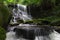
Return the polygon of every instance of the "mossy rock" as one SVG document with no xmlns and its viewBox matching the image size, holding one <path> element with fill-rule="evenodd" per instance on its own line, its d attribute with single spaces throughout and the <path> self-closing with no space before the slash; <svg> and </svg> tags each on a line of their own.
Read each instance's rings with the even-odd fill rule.
<svg viewBox="0 0 60 40">
<path fill-rule="evenodd" d="M 0 40 L 5 40 L 6 36 L 6 32 L 1 26 L 0 28 Z"/>
<path fill-rule="evenodd" d="M 50 23 L 50 21 L 45 19 L 36 19 L 32 21 L 34 22 L 33 23 L 40 25 L 49 25 Z"/>
<path fill-rule="evenodd" d="M 18 23 L 24 23 L 24 21 L 22 20 L 17 20 Z"/>
<path fill-rule="evenodd" d="M 33 23 L 32 19 L 31 21 L 26 20 L 28 21 L 24 22 L 26 24 L 32 24 Z"/>
</svg>

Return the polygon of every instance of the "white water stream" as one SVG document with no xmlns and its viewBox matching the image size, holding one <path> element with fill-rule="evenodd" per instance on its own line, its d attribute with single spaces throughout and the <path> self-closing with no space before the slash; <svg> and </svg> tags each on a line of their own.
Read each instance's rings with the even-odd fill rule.
<svg viewBox="0 0 60 40">
<path fill-rule="evenodd" d="M 36 36 L 35 39 L 36 40 L 45 40 L 43 39 L 48 40 L 60 40 L 60 34 L 57 32 L 55 31 L 51 33 L 48 37 L 46 36 Z M 28 39 L 20 38 L 16 38 L 15 33 L 16 32 L 11 31 L 9 32 L 7 32 L 6 35 L 6 40 L 26 40 Z M 37 38 L 39 37 L 39 39 Z"/>
<path fill-rule="evenodd" d="M 12 11 L 13 19 L 11 20 L 14 20 L 10 22 L 13 23 L 11 22 L 16 23 L 17 23 L 18 18 L 21 20 L 25 21 L 24 22 L 28 20 L 32 20 L 31 14 L 30 16 L 27 12 L 27 8 L 26 7 L 28 6 L 25 5 L 17 4 L 17 8 L 13 8 Z"/>
</svg>

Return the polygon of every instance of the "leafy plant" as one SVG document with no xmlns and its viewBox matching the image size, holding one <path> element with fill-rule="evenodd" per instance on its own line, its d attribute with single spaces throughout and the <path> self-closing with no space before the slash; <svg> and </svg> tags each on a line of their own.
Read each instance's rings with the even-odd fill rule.
<svg viewBox="0 0 60 40">
<path fill-rule="evenodd" d="M 6 28 L 8 25 L 11 18 L 11 13 L 8 8 L 8 7 L 3 4 L 0 4 L 0 26 L 3 26 L 3 28 Z"/>
<path fill-rule="evenodd" d="M 5 40 L 6 36 L 6 32 L 0 25 L 0 40 Z"/>
</svg>

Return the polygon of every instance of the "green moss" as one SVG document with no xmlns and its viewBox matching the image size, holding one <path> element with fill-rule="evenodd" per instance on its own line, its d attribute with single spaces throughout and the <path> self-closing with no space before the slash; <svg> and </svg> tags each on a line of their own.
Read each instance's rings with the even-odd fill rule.
<svg viewBox="0 0 60 40">
<path fill-rule="evenodd" d="M 52 21 L 50 25 L 56 26 L 60 26 L 60 19 L 55 19 L 57 20 Z"/>
<path fill-rule="evenodd" d="M 5 40 L 6 36 L 6 32 L 1 26 L 0 28 L 0 40 Z"/>
</svg>

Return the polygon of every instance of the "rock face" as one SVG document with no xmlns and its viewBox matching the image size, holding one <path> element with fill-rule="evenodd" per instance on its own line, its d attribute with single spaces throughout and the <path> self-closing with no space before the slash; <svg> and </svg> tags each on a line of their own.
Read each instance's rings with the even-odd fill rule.
<svg viewBox="0 0 60 40">
<path fill-rule="evenodd" d="M 59 28 L 54 31 L 57 31 L 59 34 L 60 32 L 60 28 Z"/>
<path fill-rule="evenodd" d="M 27 6 L 28 14 L 30 12 L 33 18 L 38 18 L 51 16 L 53 13 L 50 13 L 53 11 L 51 11 L 54 6 L 51 1 L 52 0 L 42 0 L 44 1 L 40 4 L 42 5 L 31 4 Z M 37 15 L 38 15 L 38 16 L 37 17 Z"/>
</svg>

